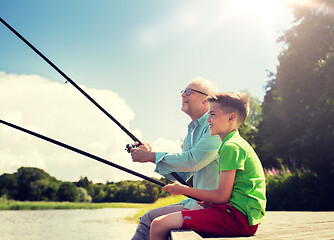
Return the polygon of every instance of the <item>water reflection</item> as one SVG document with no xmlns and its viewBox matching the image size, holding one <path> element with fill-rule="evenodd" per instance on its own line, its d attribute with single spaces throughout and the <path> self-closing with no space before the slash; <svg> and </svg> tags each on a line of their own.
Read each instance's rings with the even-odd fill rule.
<svg viewBox="0 0 334 240">
<path fill-rule="evenodd" d="M 125 217 L 134 215 L 138 209 L 111 208 L 109 209 L 85 210 L 53 210 L 31 211 L 0 211 L 0 228 L 1 240 L 68 240 L 130 240 L 136 228 L 136 223 L 126 221 Z"/>
</svg>

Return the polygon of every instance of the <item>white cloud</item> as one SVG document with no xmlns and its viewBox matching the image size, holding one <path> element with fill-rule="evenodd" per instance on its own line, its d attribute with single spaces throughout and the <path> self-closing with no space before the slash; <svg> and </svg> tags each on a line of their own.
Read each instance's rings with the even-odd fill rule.
<svg viewBox="0 0 334 240">
<path fill-rule="evenodd" d="M 181 146 L 182 142 L 181 139 L 178 141 L 174 141 L 163 138 L 159 138 L 153 142 L 152 145 L 153 150 L 159 152 L 165 152 L 174 153 L 181 152 Z"/>
<path fill-rule="evenodd" d="M 124 149 L 126 144 L 133 141 L 106 116 L 71 85 L 57 83 L 36 75 L 27 75 L 7 74 L 0 71 L 0 119 L 4 120 L 73 146 L 148 176 L 159 176 L 152 173 L 155 165 L 133 163 L 129 155 Z M 29 166 L 41 168 L 52 175 L 60 179 L 73 181 L 78 180 L 80 176 L 86 176 L 95 182 L 116 181 L 124 179 L 139 179 L 132 175 L 93 160 L 19 131 L 0 124 L 0 174 L 7 172 L 12 173 L 22 166 Z M 132 132 L 140 139 L 142 134 L 139 129 L 130 130 L 130 121 L 134 119 L 134 113 L 122 98 L 118 94 L 108 90 L 89 89 L 84 86 L 80 86 L 125 127 Z"/>
</svg>

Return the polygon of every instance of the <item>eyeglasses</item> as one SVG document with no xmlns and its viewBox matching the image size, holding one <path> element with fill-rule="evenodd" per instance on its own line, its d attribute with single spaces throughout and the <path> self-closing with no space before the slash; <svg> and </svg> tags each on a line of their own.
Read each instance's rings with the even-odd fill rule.
<svg viewBox="0 0 334 240">
<path fill-rule="evenodd" d="M 182 89 L 181 94 L 185 93 L 187 95 L 185 96 L 190 96 L 192 93 L 192 91 L 202 94 L 206 96 L 208 96 L 208 94 L 202 92 L 197 90 L 191 89 L 193 88 L 189 88 L 185 90 L 183 90 Z"/>
</svg>

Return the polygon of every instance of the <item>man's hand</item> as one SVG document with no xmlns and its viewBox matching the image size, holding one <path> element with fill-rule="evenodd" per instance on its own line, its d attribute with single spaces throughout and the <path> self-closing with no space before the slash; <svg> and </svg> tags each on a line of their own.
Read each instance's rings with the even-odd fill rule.
<svg viewBox="0 0 334 240">
<path fill-rule="evenodd" d="M 133 162 L 143 162 L 141 163 L 150 162 L 155 163 L 155 152 L 145 150 L 141 148 L 132 148 L 130 151 Z M 140 147 L 143 146 L 142 144 Z"/>
<path fill-rule="evenodd" d="M 134 145 L 135 146 L 139 148 L 143 149 L 147 151 L 152 151 L 152 148 L 150 144 L 148 143 L 142 143 L 142 144 L 138 146 L 139 143 L 137 142 L 135 142 Z"/>
</svg>

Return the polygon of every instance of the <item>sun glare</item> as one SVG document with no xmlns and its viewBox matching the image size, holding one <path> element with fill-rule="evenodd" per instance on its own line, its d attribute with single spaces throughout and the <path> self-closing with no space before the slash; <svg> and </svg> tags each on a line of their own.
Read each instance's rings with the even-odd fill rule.
<svg viewBox="0 0 334 240">
<path fill-rule="evenodd" d="M 269 40 L 269 41 L 274 42 L 277 37 L 277 30 L 282 28 L 282 26 L 286 24 L 286 21 L 290 19 L 290 13 L 288 9 L 288 3 L 293 0 L 229 0 L 222 10 L 220 21 L 222 22 L 229 19 L 235 18 L 237 17 L 241 23 L 248 25 L 251 29 L 255 24 L 257 28 L 262 30 Z"/>
<path fill-rule="evenodd" d="M 277 13 L 277 11 L 279 11 L 284 7 L 288 0 L 238 0 L 234 0 L 232 3 L 231 8 L 236 12 L 242 12 L 243 14 L 250 15 L 255 15 L 262 18 L 262 20 L 269 20 L 272 15 Z"/>
</svg>

